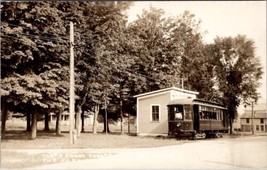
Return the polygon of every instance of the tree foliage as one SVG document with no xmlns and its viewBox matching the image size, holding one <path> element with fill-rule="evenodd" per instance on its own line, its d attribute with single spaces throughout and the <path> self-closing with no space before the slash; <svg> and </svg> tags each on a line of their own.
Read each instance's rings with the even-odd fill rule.
<svg viewBox="0 0 267 170">
<path fill-rule="evenodd" d="M 235 37 L 227 37 L 223 38 L 217 37 L 214 43 L 209 45 L 209 55 L 215 67 L 214 68 L 217 89 L 220 93 L 221 100 L 228 108 L 230 123 L 232 123 L 232 120 L 236 118 L 237 114 L 237 108 L 240 104 L 242 102 L 246 104 L 252 101 L 256 101 L 260 97 L 256 90 L 259 86 L 259 80 L 263 74 L 261 65 L 258 57 L 255 56 L 255 48 L 254 41 L 250 39 L 246 38 L 246 36 L 239 35 Z"/>
</svg>

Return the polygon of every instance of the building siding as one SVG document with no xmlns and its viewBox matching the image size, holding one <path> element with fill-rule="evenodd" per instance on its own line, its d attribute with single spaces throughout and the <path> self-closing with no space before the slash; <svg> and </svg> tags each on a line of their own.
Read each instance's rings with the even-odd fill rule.
<svg viewBox="0 0 267 170">
<path fill-rule="evenodd" d="M 254 130 L 255 133 L 259 132 L 259 133 L 263 132 L 267 132 L 267 120 L 266 118 L 262 118 L 264 121 L 265 122 L 261 123 L 261 118 L 254 118 L 253 120 Z M 252 118 L 241 118 L 241 131 L 244 132 L 251 132 L 252 130 Z M 247 124 L 247 119 L 249 119 L 249 121 Z M 258 125 L 258 129 L 257 127 Z"/>
<path fill-rule="evenodd" d="M 141 99 L 138 99 L 138 133 L 142 134 L 167 134 L 168 132 L 168 121 L 167 104 L 169 103 L 170 99 L 170 93 L 168 92 L 166 93 L 149 97 Z M 159 121 L 151 121 L 151 107 L 153 104 L 158 105 L 160 110 L 159 113 Z"/>
</svg>

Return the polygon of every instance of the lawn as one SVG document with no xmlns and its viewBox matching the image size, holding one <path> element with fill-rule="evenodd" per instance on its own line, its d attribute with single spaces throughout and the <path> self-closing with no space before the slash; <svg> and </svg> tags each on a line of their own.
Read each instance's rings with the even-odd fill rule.
<svg viewBox="0 0 267 170">
<path fill-rule="evenodd" d="M 112 133 L 106 134 L 102 133 L 103 127 L 100 123 L 97 134 L 92 134 L 91 129 L 93 128 L 89 126 L 85 127 L 86 132 L 81 134 L 77 139 L 76 144 L 70 144 L 69 139 L 68 126 L 62 126 L 63 132 L 61 136 L 57 136 L 55 133 L 54 126 L 51 124 L 51 131 L 47 132 L 43 131 L 43 124 L 38 122 L 38 128 L 37 139 L 33 140 L 30 140 L 30 133 L 25 131 L 25 122 L 20 122 L 8 121 L 6 134 L 4 139 L 1 139 L 1 168 L 15 169 L 32 168 L 43 165 L 57 163 L 67 161 L 74 161 L 84 159 L 99 159 L 104 156 L 109 156 L 114 153 L 102 153 L 98 154 L 98 149 L 134 148 L 140 148 L 157 147 L 171 145 L 181 144 L 187 141 L 178 141 L 178 140 L 165 137 L 148 137 L 136 136 L 135 133 L 134 127 L 131 127 L 131 134 L 127 134 L 127 127 L 124 127 L 124 133 L 120 135 L 120 127 L 113 125 L 109 126 Z M 73 152 L 69 153 L 70 149 L 79 153 Z M 78 159 L 73 159 L 74 156 Z M 51 152 L 52 154 L 53 158 L 51 158 Z M 65 160 L 70 158 L 72 160 Z M 91 153 L 96 151 L 97 153 Z"/>
<path fill-rule="evenodd" d="M 110 129 L 111 133 L 103 133 L 103 124 L 98 125 L 98 134 L 92 134 L 92 126 L 85 126 L 85 133 L 81 133 L 81 135 L 77 138 L 77 142 L 71 145 L 70 143 L 68 130 L 69 126 L 63 124 L 62 128 L 63 132 L 61 136 L 57 136 L 55 133 L 55 127 L 52 123 L 50 126 L 51 131 L 47 132 L 43 131 L 44 127 L 43 122 L 38 122 L 38 128 L 37 139 L 33 140 L 30 140 L 30 133 L 25 131 L 26 127 L 25 128 L 26 122 L 24 121 L 12 120 L 7 122 L 7 129 L 6 133 L 5 138 L 1 140 L 1 148 L 4 149 L 51 149 L 55 148 L 60 149 L 72 148 L 76 149 L 89 148 L 141 148 L 162 146 L 169 145 L 177 144 L 178 141 L 174 139 L 160 137 L 146 137 L 136 136 L 136 130 L 134 126 L 131 126 L 131 134 L 126 133 L 128 132 L 127 126 L 123 126 L 123 134 L 120 133 L 120 126 L 110 124 Z"/>
</svg>

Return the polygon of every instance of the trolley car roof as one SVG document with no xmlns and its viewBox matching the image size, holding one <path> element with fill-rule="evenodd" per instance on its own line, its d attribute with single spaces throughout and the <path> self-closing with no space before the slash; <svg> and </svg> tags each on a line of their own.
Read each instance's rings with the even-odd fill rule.
<svg viewBox="0 0 267 170">
<path fill-rule="evenodd" d="M 227 108 L 222 106 L 221 104 L 207 101 L 202 100 L 198 99 L 186 98 L 182 99 L 176 99 L 171 101 L 168 105 L 196 105 L 205 106 L 217 108 L 222 109 L 227 109 Z"/>
</svg>

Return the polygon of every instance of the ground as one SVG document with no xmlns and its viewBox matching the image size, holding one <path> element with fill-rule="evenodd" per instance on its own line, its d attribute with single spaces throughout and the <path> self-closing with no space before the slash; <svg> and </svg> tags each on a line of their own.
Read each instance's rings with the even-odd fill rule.
<svg viewBox="0 0 267 170">
<path fill-rule="evenodd" d="M 179 140 L 160 137 L 142 137 L 129 135 L 125 133 L 121 135 L 117 133 L 108 134 L 102 133 L 95 135 L 89 132 L 81 134 L 76 144 L 69 144 L 69 137 L 68 133 L 63 133 L 61 137 L 55 135 L 54 132 L 44 132 L 39 130 L 37 140 L 29 140 L 28 137 L 30 135 L 21 129 L 14 130 L 9 128 L 7 132 L 6 138 L 1 140 L 1 169 L 95 169 L 215 169 L 258 168 L 267 168 L 267 134 L 255 135 L 248 134 L 244 135 L 229 135 L 225 134 L 223 138 L 195 140 Z"/>
</svg>

